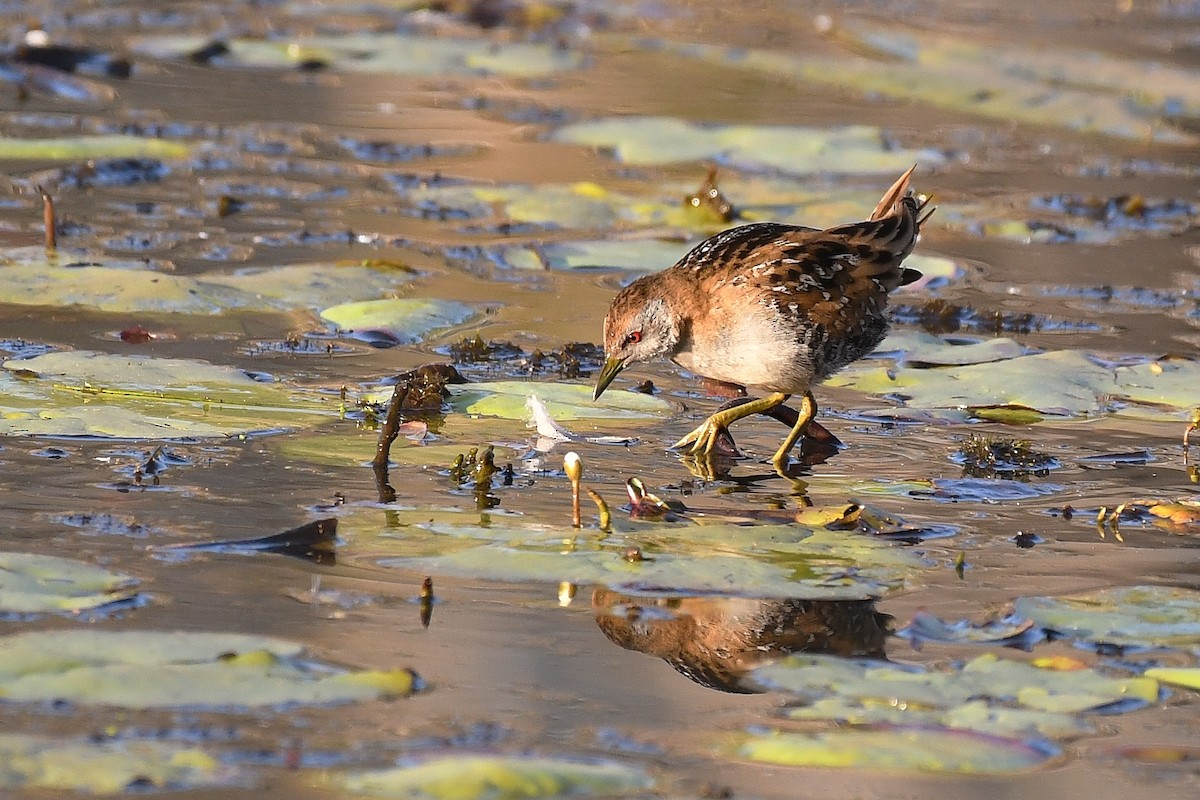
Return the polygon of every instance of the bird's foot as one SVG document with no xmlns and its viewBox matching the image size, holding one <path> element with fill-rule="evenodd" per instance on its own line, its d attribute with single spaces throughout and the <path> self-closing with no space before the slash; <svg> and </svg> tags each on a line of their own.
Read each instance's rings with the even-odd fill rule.
<svg viewBox="0 0 1200 800">
<path fill-rule="evenodd" d="M 694 456 L 710 456 L 716 454 L 737 458 L 741 456 L 727 427 L 713 416 L 671 446 L 670 449 L 677 450 L 688 448 L 688 453 Z"/>
</svg>

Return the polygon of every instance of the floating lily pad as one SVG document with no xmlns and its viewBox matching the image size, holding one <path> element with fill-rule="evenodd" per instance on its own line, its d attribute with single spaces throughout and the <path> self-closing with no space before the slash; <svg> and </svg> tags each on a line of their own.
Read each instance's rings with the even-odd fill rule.
<svg viewBox="0 0 1200 800">
<path fill-rule="evenodd" d="M 293 704 L 328 704 L 407 695 L 414 689 L 414 676 L 406 669 L 352 672 L 303 658 L 303 646 L 282 640 L 238 634 L 77 629 L 62 631 L 38 631 L 0 637 L 0 696 L 7 702 L 66 702 L 137 708 L 259 708 Z"/>
<path fill-rule="evenodd" d="M 231 784 L 235 773 L 201 749 L 148 741 L 80 741 L 5 733 L 0 735 L 0 788 L 8 790 L 32 789 L 85 792 L 96 794 L 124 794 L 131 791 L 201 789 Z"/>
<path fill-rule="evenodd" d="M 48 258 L 43 247 L 5 251 L 3 262 L 5 280 L 0 283 L 0 302 L 24 305 L 81 306 L 116 313 L 148 312 L 209 315 L 234 310 L 263 311 L 283 311 L 379 297 L 397 286 L 396 277 L 386 271 L 362 266 L 339 266 L 331 264 L 308 264 L 238 270 L 231 273 L 210 273 L 200 276 L 179 275 L 146 269 L 142 262 L 120 262 L 106 258 L 97 259 L 101 263 L 69 263 L 61 258 Z"/>
<path fill-rule="evenodd" d="M 939 773 L 1003 775 L 1033 770 L 1058 754 L 1057 749 L 1020 740 L 959 730 L 895 727 L 879 730 L 858 730 L 811 733 L 774 732 L 746 738 L 737 749 L 738 755 L 757 762 L 793 766 L 822 767 L 857 767 Z"/>
<path fill-rule="evenodd" d="M 549 243 L 533 247 L 509 247 L 502 252 L 505 264 L 516 268 L 538 270 L 547 269 L 620 269 L 642 272 L 658 271 L 674 264 L 690 250 L 693 245 L 653 239 L 605 240 Z"/>
<path fill-rule="evenodd" d="M 102 608 L 107 605 L 127 601 L 138 595 L 131 587 L 137 582 L 132 577 L 108 571 L 100 567 L 69 559 L 52 556 L 7 552 L 0 552 L 0 614 L 21 614 L 51 612 L 77 612 Z"/>
<path fill-rule="evenodd" d="M 524 77 L 535 77 L 578 68 L 583 64 L 582 54 L 553 44 L 508 43 L 487 39 L 465 39 L 445 37 L 423 37 L 394 33 L 363 33 L 343 33 L 337 36 L 297 36 L 273 38 L 269 40 L 238 38 L 220 41 L 226 52 L 216 63 L 258 67 L 291 67 L 318 64 L 342 71 L 418 75 L 468 74 L 485 73 Z M 139 37 L 131 44 L 135 52 L 159 58 L 184 58 L 213 44 L 209 38 L 185 35 Z"/>
<path fill-rule="evenodd" d="M 6 136 L 0 139 L 0 159 L 75 161 L 108 158 L 135 158 L 146 157 L 176 159 L 186 158 L 192 151 L 193 145 L 187 142 L 166 139 L 114 134 L 105 135 L 34 139 L 20 139 Z"/>
<path fill-rule="evenodd" d="M 241 370 L 194 360 L 111 355 L 89 351 L 65 351 L 44 354 L 30 359 L 5 361 L 0 376 L 0 388 L 5 398 L 0 410 L 0 435 L 82 436 L 133 439 L 214 438 L 245 432 L 300 427 L 339 413 L 333 400 L 314 394 L 304 396 L 279 385 L 255 381 Z"/>
<path fill-rule="evenodd" d="M 663 416 L 673 409 L 668 402 L 650 394 L 618 391 L 605 393 L 599 400 L 592 400 L 593 387 L 580 384 L 518 381 L 492 381 L 448 386 L 452 396 L 450 404 L 453 409 L 466 414 L 523 420 L 529 417 L 526 401 L 529 395 L 534 394 L 543 402 L 552 417 L 559 420 L 569 420 L 590 418 L 635 419 Z"/>
<path fill-rule="evenodd" d="M 410 344 L 418 341 L 432 331 L 461 324 L 476 316 L 477 310 L 462 302 L 424 298 L 387 298 L 347 303 L 327 308 L 321 312 L 321 316 L 341 329 L 360 335 L 370 332 L 383 332 L 388 336 L 391 344 Z"/>
<path fill-rule="evenodd" d="M 1192 142 L 1194 137 L 1168 123 L 1171 117 L 1200 114 L 1200 96 L 1193 71 L 1158 63 L 1132 60 L 1097 52 L 1072 51 L 1058 47 L 1033 53 L 1028 47 L 975 43 L 961 36 L 848 24 L 837 29 L 837 38 L 849 46 L 841 56 L 807 56 L 779 51 L 733 49 L 714 46 L 666 44 L 677 53 L 708 61 L 788 77 L 809 84 L 834 85 L 861 93 L 924 102 L 939 107 L 1009 122 L 1015 121 L 1141 141 Z"/>
<path fill-rule="evenodd" d="M 899 398 L 910 408 L 967 408 L 977 406 L 1017 406 L 1051 414 L 1080 415 L 1110 411 L 1113 398 L 1135 404 L 1121 410 L 1126 415 L 1176 417 L 1195 404 L 1196 386 L 1200 385 L 1200 363 L 1177 358 L 1118 368 L 1102 366 L 1078 351 L 1055 351 L 979 364 L 939 369 L 917 369 L 901 367 L 886 369 L 855 366 L 829 380 L 830 385 L 847 386 L 869 393 Z"/>
<path fill-rule="evenodd" d="M 1017 599 L 1014 604 L 1015 613 L 1031 619 L 1041 626 L 1063 634 L 1095 643 L 1132 646 L 1200 648 L 1200 593 L 1182 588 L 1155 586 L 1133 586 L 1102 589 L 1090 592 L 1054 597 L 1026 597 Z"/>
<path fill-rule="evenodd" d="M 883 355 L 894 358 L 897 363 L 908 366 L 940 366 L 981 364 L 1010 359 L 1023 355 L 1026 349 L 1014 340 L 1003 338 L 984 339 L 972 337 L 941 337 L 919 331 L 899 330 L 889 334 L 872 355 L 877 358 Z"/>
<path fill-rule="evenodd" d="M 525 798 L 555 798 L 599 795 L 606 797 L 646 791 L 654 785 L 653 780 L 640 769 L 613 763 L 588 763 L 548 758 L 484 756 L 465 755 L 430 760 L 410 766 L 352 774 L 339 781 L 346 790 L 356 794 L 417 800 L 521 800 Z"/>
<path fill-rule="evenodd" d="M 713 160 L 745 168 L 769 169 L 796 175 L 828 173 L 849 175 L 899 173 L 916 163 L 935 164 L 944 160 L 936 151 L 907 150 L 890 146 L 880 129 L 868 126 L 852 126 L 830 129 L 778 126 L 728 125 L 700 125 L 669 117 L 611 117 L 568 125 L 556 131 L 553 137 L 557 141 L 612 149 L 619 160 L 629 164 L 668 164 L 695 161 Z"/>
</svg>

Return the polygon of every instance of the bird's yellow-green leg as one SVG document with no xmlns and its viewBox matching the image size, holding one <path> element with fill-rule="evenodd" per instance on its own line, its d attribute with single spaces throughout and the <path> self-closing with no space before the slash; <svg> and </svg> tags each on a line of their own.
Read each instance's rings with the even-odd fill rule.
<svg viewBox="0 0 1200 800">
<path fill-rule="evenodd" d="M 808 426 L 815 416 L 817 408 L 813 394 L 809 390 L 804 396 L 798 410 L 798 419 L 785 439 L 773 457 L 772 462 L 778 471 L 782 471 L 787 465 L 789 452 L 800 439 Z"/>
<path fill-rule="evenodd" d="M 711 454 L 721 433 L 732 423 L 749 416 L 771 410 L 785 402 L 791 395 L 782 393 L 773 393 L 765 397 L 751 400 L 740 405 L 713 414 L 702 424 L 673 445 L 671 449 L 679 449 L 691 444 L 690 453 L 707 456 Z"/>
</svg>

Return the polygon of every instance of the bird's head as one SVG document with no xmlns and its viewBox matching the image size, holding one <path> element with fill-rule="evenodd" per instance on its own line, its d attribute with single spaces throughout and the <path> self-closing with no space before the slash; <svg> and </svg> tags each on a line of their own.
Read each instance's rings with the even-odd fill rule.
<svg viewBox="0 0 1200 800">
<path fill-rule="evenodd" d="M 616 376 L 629 364 L 669 357 L 675 353 L 680 339 L 680 321 L 665 299 L 647 290 L 657 285 L 642 279 L 625 288 L 614 300 L 604 321 L 604 344 L 606 361 L 598 377 L 593 398 L 598 399 Z"/>
</svg>

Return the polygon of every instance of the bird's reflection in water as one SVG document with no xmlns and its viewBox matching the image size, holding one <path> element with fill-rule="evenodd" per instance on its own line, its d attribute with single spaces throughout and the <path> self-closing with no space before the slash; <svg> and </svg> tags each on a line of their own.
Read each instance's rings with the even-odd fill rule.
<svg viewBox="0 0 1200 800">
<path fill-rule="evenodd" d="M 727 692 L 751 693 L 759 690 L 744 680 L 752 668 L 766 660 L 800 652 L 855 657 L 884 658 L 884 642 L 889 633 L 892 616 L 876 611 L 874 600 L 824 600 L 630 596 L 599 588 L 591 596 L 597 624 L 609 639 L 624 648 L 659 657 L 693 681 L 707 687 Z"/>
</svg>

